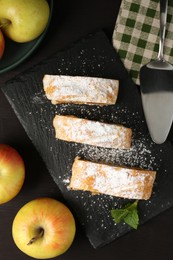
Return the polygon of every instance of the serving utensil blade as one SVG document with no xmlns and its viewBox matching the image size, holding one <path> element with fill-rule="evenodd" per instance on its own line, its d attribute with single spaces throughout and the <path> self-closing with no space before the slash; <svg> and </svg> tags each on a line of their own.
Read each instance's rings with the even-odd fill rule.
<svg viewBox="0 0 173 260">
<path fill-rule="evenodd" d="M 160 35 L 159 50 L 157 59 L 143 66 L 140 71 L 140 83 L 141 95 L 144 113 L 150 135 L 153 141 L 158 144 L 165 142 L 170 130 L 172 124 L 173 118 L 173 66 L 164 59 L 163 55 L 163 51 L 165 35 L 167 14 L 168 0 L 160 0 Z"/>
</svg>

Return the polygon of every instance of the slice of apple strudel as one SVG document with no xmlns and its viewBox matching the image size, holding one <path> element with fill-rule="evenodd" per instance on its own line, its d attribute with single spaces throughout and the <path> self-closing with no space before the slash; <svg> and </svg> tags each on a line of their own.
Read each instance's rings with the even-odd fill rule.
<svg viewBox="0 0 173 260">
<path fill-rule="evenodd" d="M 70 116 L 56 115 L 53 121 L 53 125 L 55 129 L 55 135 L 57 139 L 59 139 L 70 142 L 82 143 L 91 145 L 96 146 L 108 148 L 114 148 L 129 149 L 131 146 L 132 130 L 121 125 L 110 124 L 86 119 L 78 118 L 74 116 Z"/>
<path fill-rule="evenodd" d="M 55 75 L 44 75 L 43 81 L 43 85 L 46 96 L 53 104 L 70 103 L 84 104 L 105 105 L 110 105 L 115 104 L 117 99 L 119 87 L 119 82 L 118 80 L 102 78 L 93 77 L 77 76 Z"/>
<path fill-rule="evenodd" d="M 155 179 L 156 173 L 155 171 L 144 170 L 140 169 L 129 168 L 117 166 L 113 166 L 105 164 L 90 162 L 91 161 L 80 160 L 77 156 L 72 167 L 72 174 L 69 186 L 70 189 L 75 190 L 91 191 L 94 194 L 105 194 L 113 196 L 125 198 L 132 199 L 146 200 L 150 198 L 152 192 L 153 184 Z"/>
</svg>

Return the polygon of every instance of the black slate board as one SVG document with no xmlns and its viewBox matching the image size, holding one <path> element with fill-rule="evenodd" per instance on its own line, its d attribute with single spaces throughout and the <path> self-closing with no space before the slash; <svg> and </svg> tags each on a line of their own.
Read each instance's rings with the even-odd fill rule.
<svg viewBox="0 0 173 260">
<path fill-rule="evenodd" d="M 122 223 L 115 225 L 110 215 L 110 210 L 115 207 L 120 207 L 129 201 L 128 200 L 105 195 L 92 195 L 88 192 L 76 191 L 68 191 L 68 184 L 71 173 L 71 168 L 74 158 L 78 155 L 86 159 L 96 161 L 102 161 L 127 165 L 128 166 L 137 166 L 143 168 L 157 170 L 157 177 L 155 182 L 151 199 L 147 201 L 140 201 L 139 205 L 140 225 L 173 205 L 173 166 L 172 162 L 173 156 L 173 150 L 171 142 L 169 141 L 162 145 L 156 145 L 151 140 L 144 120 L 138 87 L 133 84 L 115 51 L 106 36 L 102 31 L 86 37 L 67 50 L 56 54 L 52 57 L 6 83 L 2 89 L 27 133 L 42 157 L 51 175 L 61 190 L 63 195 L 71 206 L 76 217 L 80 222 L 83 227 L 90 242 L 96 248 L 105 245 L 110 242 L 131 230 L 126 224 Z M 120 83 L 120 91 L 116 105 L 104 107 L 81 105 L 53 105 L 46 98 L 43 91 L 42 79 L 45 74 L 84 75 L 101 77 L 119 79 Z M 64 142 L 59 140 L 55 140 L 55 133 L 51 122 L 56 114 L 70 114 L 85 118 L 113 123 L 119 123 L 132 128 L 133 132 L 133 139 L 132 148 L 128 151 L 98 148 L 87 145 L 77 144 Z"/>
</svg>

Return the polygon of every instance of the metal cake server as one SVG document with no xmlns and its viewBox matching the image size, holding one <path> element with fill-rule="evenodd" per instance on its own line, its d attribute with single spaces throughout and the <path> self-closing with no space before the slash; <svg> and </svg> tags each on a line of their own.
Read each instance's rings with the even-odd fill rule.
<svg viewBox="0 0 173 260">
<path fill-rule="evenodd" d="M 159 50 L 157 59 L 143 66 L 140 71 L 140 84 L 142 101 L 145 118 L 147 123 L 149 132 L 152 139 L 155 143 L 159 144 L 163 143 L 166 139 L 169 133 L 172 124 L 173 118 L 173 66 L 169 63 L 165 61 L 163 53 L 166 25 L 167 16 L 168 0 L 160 0 L 160 33 Z"/>
</svg>

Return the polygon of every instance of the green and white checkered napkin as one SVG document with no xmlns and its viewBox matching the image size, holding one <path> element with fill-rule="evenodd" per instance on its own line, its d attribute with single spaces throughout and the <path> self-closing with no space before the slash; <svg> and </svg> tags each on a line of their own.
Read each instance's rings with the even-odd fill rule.
<svg viewBox="0 0 173 260">
<path fill-rule="evenodd" d="M 159 47 L 159 41 L 160 13 L 159 0 L 122 0 L 117 20 L 115 26 L 113 34 L 113 44 L 126 68 L 129 72 L 133 80 L 136 84 L 140 84 L 139 79 L 139 71 L 142 65 L 146 64 L 153 59 L 157 58 Z M 164 52 L 164 57 L 168 62 L 173 63 L 173 0 L 170 0 L 169 3 L 167 21 L 167 27 L 165 43 Z"/>
</svg>

